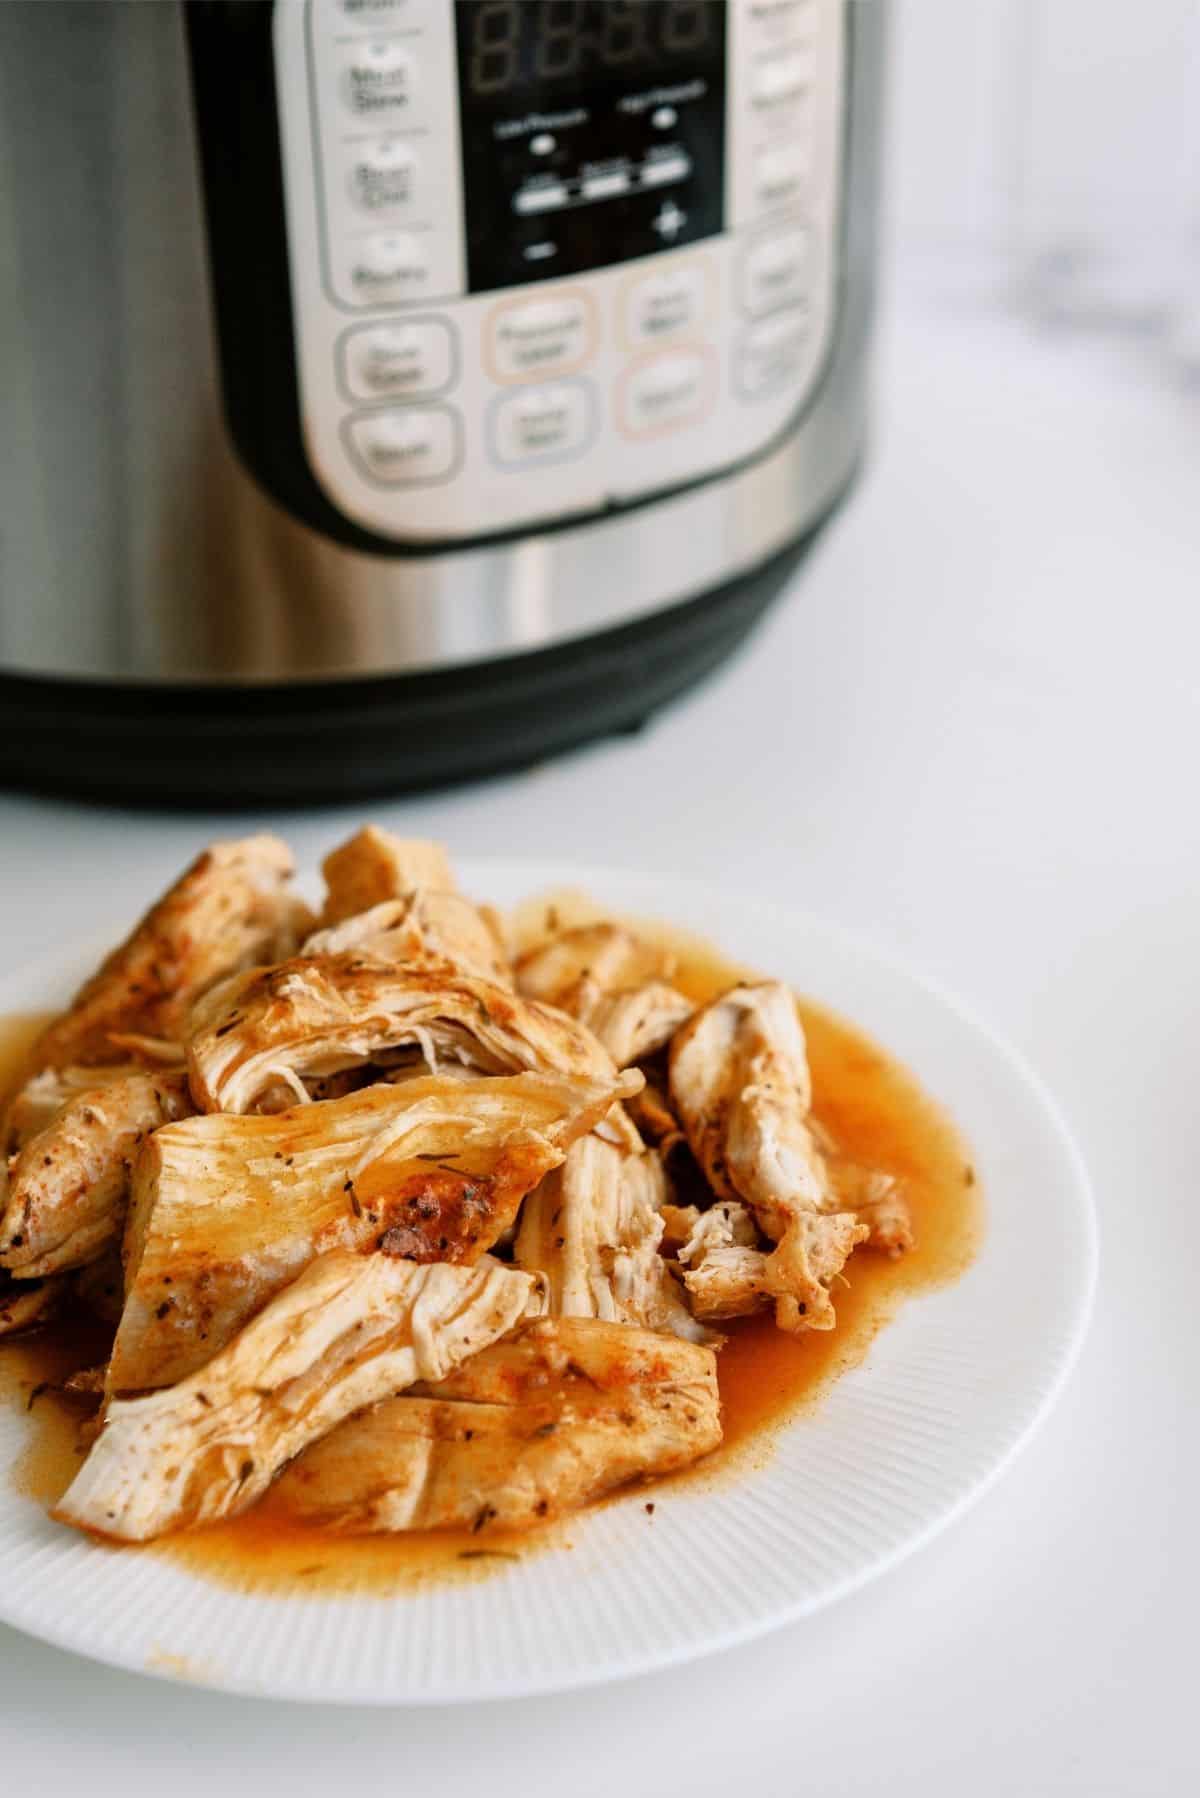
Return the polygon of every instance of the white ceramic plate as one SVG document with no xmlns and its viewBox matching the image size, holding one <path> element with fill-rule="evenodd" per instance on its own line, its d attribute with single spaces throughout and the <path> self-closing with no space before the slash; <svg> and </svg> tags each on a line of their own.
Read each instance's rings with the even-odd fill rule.
<svg viewBox="0 0 1200 1798">
<path fill-rule="evenodd" d="M 884 1571 L 942 1530 L 999 1475 L 1048 1412 L 1076 1357 L 1090 1310 L 1096 1254 L 1094 1217 L 1085 1169 L 1059 1114 L 1033 1073 L 952 1001 L 827 923 L 684 882 L 543 864 L 476 863 L 462 869 L 465 889 L 503 904 L 550 887 L 573 885 L 620 909 L 663 917 L 705 935 L 735 959 L 770 972 L 854 1020 L 907 1064 L 949 1110 L 970 1143 L 989 1207 L 986 1239 L 976 1262 L 955 1286 L 911 1301 L 877 1339 L 864 1366 L 842 1378 L 817 1410 L 783 1432 L 770 1459 L 741 1477 L 669 1491 L 649 1528 L 638 1496 L 602 1509 L 571 1527 L 572 1551 L 537 1553 L 483 1581 L 394 1597 L 242 1597 L 155 1557 L 99 1548 L 48 1519 L 0 1478 L 0 1618 L 34 1635 L 106 1662 L 239 1692 L 318 1702 L 422 1703 L 491 1699 L 576 1687 L 680 1663 L 811 1613 Z M 86 954 L 63 966 L 14 972 L 0 982 L 0 1012 L 60 1003 L 90 963 Z M 0 1411 L 0 1475 L 26 1440 L 23 1417 Z M 1039 1247 L 1037 1287 L 1028 1281 L 1028 1243 Z"/>
</svg>

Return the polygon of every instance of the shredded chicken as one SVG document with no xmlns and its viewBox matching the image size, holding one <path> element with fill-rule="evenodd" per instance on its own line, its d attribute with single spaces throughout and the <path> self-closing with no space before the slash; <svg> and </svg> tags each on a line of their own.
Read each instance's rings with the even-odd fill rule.
<svg viewBox="0 0 1200 1798">
<path fill-rule="evenodd" d="M 690 1230 L 678 1250 L 678 1260 L 696 1319 L 715 1321 L 751 1314 L 769 1306 L 773 1298 L 767 1269 L 768 1258 L 751 1212 L 738 1201 L 719 1201 L 705 1212 L 694 1212 Z"/>
<path fill-rule="evenodd" d="M 898 1260 L 915 1246 L 916 1236 L 910 1208 L 899 1181 L 891 1174 L 865 1168 L 835 1153 L 827 1159 L 831 1177 L 840 1208 L 853 1212 L 870 1231 L 864 1246 Z"/>
<path fill-rule="evenodd" d="M 349 1419 L 294 1461 L 281 1477 L 276 1491 L 289 1512 L 327 1528 L 347 1532 L 467 1527 L 474 1531 L 527 1529 L 593 1500 L 636 1477 L 671 1472 L 710 1452 L 722 1439 L 713 1351 L 631 1327 L 580 1318 L 535 1321 L 467 1361 L 445 1380 L 402 1397 L 387 1399 Z"/>
<path fill-rule="evenodd" d="M 592 1134 L 574 1143 L 561 1167 L 549 1175 L 524 1203 L 515 1245 L 516 1264 L 547 1274 L 552 1314 L 634 1324 L 697 1341 L 712 1341 L 710 1334 L 692 1318 L 669 1268 L 659 1251 L 664 1227 L 660 1212 L 667 1190 L 656 1154 L 631 1155 Z"/>
<path fill-rule="evenodd" d="M 451 894 L 458 889 L 446 849 L 439 843 L 418 839 L 401 839 L 375 826 L 366 826 L 325 858 L 322 866 L 328 890 L 321 921 L 328 926 L 367 911 L 385 901 L 403 898 L 419 889 Z"/>
<path fill-rule="evenodd" d="M 351 949 L 395 964 L 424 960 L 449 962 L 461 971 L 508 984 L 511 975 L 500 944 L 478 909 L 459 893 L 419 889 L 402 898 L 387 900 L 314 933 L 301 947 L 304 956 L 341 954 Z"/>
<path fill-rule="evenodd" d="M 691 1001 L 665 982 L 654 981 L 632 989 L 592 995 L 581 992 L 575 1005 L 565 1007 L 583 1021 L 604 1045 L 619 1068 L 629 1066 L 654 1054 L 666 1045 L 694 1011 Z"/>
<path fill-rule="evenodd" d="M 9 1158 L 46 1127 L 73 1098 L 115 1080 L 124 1079 L 131 1070 L 128 1061 L 107 1066 L 46 1068 L 31 1077 L 14 1094 L 4 1115 L 2 1156 Z"/>
<path fill-rule="evenodd" d="M 514 970 L 519 990 L 569 1013 L 587 1025 L 609 1051 L 618 1066 L 627 1066 L 650 1056 L 666 1045 L 694 1010 L 690 1001 L 666 982 L 672 958 L 621 926 L 601 922 L 564 931 L 519 959 Z"/>
<path fill-rule="evenodd" d="M 484 1072 L 512 1073 L 524 1070 L 573 1074 L 594 1080 L 612 1077 L 613 1060 L 586 1028 L 564 1014 L 520 997 L 506 988 L 439 962 L 398 966 L 353 952 L 330 956 L 299 957 L 275 967 L 250 971 L 221 984 L 199 1003 L 193 1015 L 187 1062 L 193 1098 L 203 1111 L 249 1112 L 279 1081 L 288 1084 L 300 1100 L 307 1096 L 303 1080 L 378 1060 L 394 1050 L 417 1044 L 434 1070 L 440 1057 L 464 1062 Z"/>
<path fill-rule="evenodd" d="M 405 1389 L 417 1380 L 436 1381 L 510 1329 L 524 1315 L 541 1307 L 537 1278 L 488 1260 L 467 1268 L 337 1252 L 323 1256 L 269 1303 L 206 1368 L 166 1390 L 109 1404 L 101 1434 L 53 1515 L 66 1522 L 120 1541 L 145 1541 L 173 1530 L 241 1512 L 259 1498 L 282 1466 L 356 1410 Z"/>
<path fill-rule="evenodd" d="M 0 1269 L 0 1339 L 48 1321 L 58 1313 L 69 1294 L 69 1282 L 63 1277 L 27 1281 L 15 1279 Z"/>
<path fill-rule="evenodd" d="M 602 991 L 624 990 L 667 977 L 673 972 L 673 961 L 669 953 L 641 939 L 621 925 L 601 921 L 561 931 L 519 957 L 513 966 L 518 989 L 528 996 L 557 1005 L 584 980 L 591 980 Z"/>
<path fill-rule="evenodd" d="M 131 1543 L 245 1510 L 273 1484 L 286 1511 L 331 1531 L 532 1527 L 634 1479 L 687 1465 L 722 1439 L 713 1325 L 764 1310 L 789 1332 L 833 1327 L 832 1290 L 857 1243 L 896 1257 L 913 1246 L 912 1220 L 901 1181 L 855 1160 L 815 1119 L 804 1035 L 794 995 L 774 982 L 739 984 L 699 1010 L 675 985 L 675 958 L 645 934 L 606 920 L 561 930 L 557 906 L 542 907 L 551 936 L 512 964 L 500 916 L 461 894 L 443 847 L 367 827 L 328 856 L 321 925 L 291 891 L 292 856 L 275 836 L 213 844 L 154 907 L 35 1044 L 26 1079 L 0 1120 L 0 1337 L 63 1315 L 107 1322 L 77 1373 L 52 1389 L 73 1402 L 88 1457 L 54 1515 L 92 1533 Z"/>
<path fill-rule="evenodd" d="M 270 835 L 212 844 L 143 919 L 79 992 L 69 1009 L 44 1032 L 32 1050 L 31 1065 L 39 1069 L 112 1062 L 114 1032 L 134 1032 L 171 1043 L 181 1040 L 193 1000 L 215 981 L 237 969 L 289 955 L 312 924 L 306 908 L 287 890 L 294 864 L 285 843 Z"/>
<path fill-rule="evenodd" d="M 687 1242 L 703 1214 L 696 1205 L 684 1205 L 668 1202 L 659 1207 L 663 1225 L 662 1249 L 672 1256 Z"/>
<path fill-rule="evenodd" d="M 598 1082 L 535 1074 L 460 1081 L 431 1076 L 397 1085 L 377 1085 L 343 1098 L 264 1118 L 214 1114 L 162 1128 L 146 1142 L 136 1164 L 125 1244 L 126 1300 L 113 1352 L 110 1386 L 120 1392 L 166 1385 L 191 1373 L 231 1340 L 252 1314 L 314 1257 L 332 1248 L 385 1251 L 415 1261 L 472 1262 L 498 1240 L 525 1195 L 641 1076 L 628 1073 Z"/>
<path fill-rule="evenodd" d="M 856 1244 L 867 1238 L 868 1228 L 849 1213 L 840 1213 L 809 1124 L 811 1086 L 804 1037 L 793 995 L 780 983 L 737 986 L 696 1015 L 673 1039 L 670 1061 L 670 1094 L 697 1160 L 719 1198 L 744 1200 L 764 1233 L 776 1246 L 765 1267 L 779 1326 L 792 1331 L 833 1328 L 836 1318 L 829 1290 Z"/>
<path fill-rule="evenodd" d="M 133 1071 L 83 1091 L 67 1101 L 43 1129 L 27 1141 L 10 1165 L 7 1202 L 0 1217 L 0 1264 L 22 1278 L 36 1277 L 87 1265 L 119 1238 L 124 1220 L 132 1159 L 143 1139 L 163 1124 L 191 1113 L 185 1074 Z"/>
</svg>

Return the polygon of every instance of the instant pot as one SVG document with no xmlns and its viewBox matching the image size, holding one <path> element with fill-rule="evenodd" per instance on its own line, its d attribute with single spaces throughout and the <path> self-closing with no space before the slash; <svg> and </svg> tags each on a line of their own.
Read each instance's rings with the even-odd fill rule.
<svg viewBox="0 0 1200 1798">
<path fill-rule="evenodd" d="M 9 782 L 178 803 L 324 799 L 431 784 L 529 762 L 600 732 L 632 727 L 728 654 L 778 591 L 852 480 L 862 440 L 873 261 L 882 20 L 879 0 L 468 0 L 190 0 L 183 5 L 9 0 L 0 12 L 0 770 Z"/>
</svg>

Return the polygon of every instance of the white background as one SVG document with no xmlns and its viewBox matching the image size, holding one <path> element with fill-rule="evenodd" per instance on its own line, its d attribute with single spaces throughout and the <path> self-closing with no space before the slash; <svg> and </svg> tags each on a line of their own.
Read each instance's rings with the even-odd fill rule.
<svg viewBox="0 0 1200 1798">
<path fill-rule="evenodd" d="M 902 16 L 892 178 L 899 249 L 881 336 L 876 432 L 868 474 L 787 598 L 739 658 L 642 733 L 487 787 L 369 810 L 392 828 L 437 833 L 464 854 L 535 852 L 701 875 L 843 920 L 953 987 L 1025 1052 L 1055 1088 L 1091 1162 L 1102 1217 L 1102 1269 L 1095 1323 L 1079 1369 L 1043 1434 L 975 1512 L 898 1572 L 822 1617 L 705 1664 L 584 1695 L 450 1713 L 336 1713 L 226 1699 L 104 1671 L 0 1629 L 0 1767 L 11 1792 L 241 1791 L 556 1794 L 787 1792 L 921 1794 L 1184 1794 L 1200 1774 L 1194 1711 L 1200 1486 L 1194 1404 L 1200 1247 L 1200 830 L 1195 793 L 1200 754 L 1200 397 L 1142 334 L 1039 327 L 987 272 L 1005 233 L 974 244 L 962 224 L 991 195 L 996 139 L 979 127 L 970 171 L 953 149 L 980 114 L 964 109 L 958 74 L 983 96 L 997 66 L 985 35 L 1027 8 L 978 5 L 973 32 L 952 0 L 912 0 Z M 12 797 L 0 800 L 0 940 L 5 960 L 29 958 L 146 899 L 224 821 L 127 815 Z M 312 858 L 361 815 L 355 808 L 281 821 L 302 859 Z"/>
</svg>

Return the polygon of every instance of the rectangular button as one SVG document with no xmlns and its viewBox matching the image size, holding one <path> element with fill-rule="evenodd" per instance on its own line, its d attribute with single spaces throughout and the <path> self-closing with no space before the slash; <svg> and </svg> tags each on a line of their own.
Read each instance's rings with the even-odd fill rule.
<svg viewBox="0 0 1200 1798">
<path fill-rule="evenodd" d="M 741 297 L 744 310 L 755 318 L 804 299 L 808 259 L 809 234 L 803 226 L 794 225 L 755 240 L 746 251 L 741 270 Z"/>
<path fill-rule="evenodd" d="M 568 197 L 566 187 L 561 182 L 544 182 L 519 189 L 513 199 L 514 209 L 523 216 L 556 209 L 565 205 Z"/>
<path fill-rule="evenodd" d="M 809 337 L 808 307 L 799 306 L 777 313 L 749 327 L 742 336 L 737 349 L 737 386 L 742 397 L 750 400 L 773 396 L 777 397 L 798 379 L 802 369 Z"/>
<path fill-rule="evenodd" d="M 713 366 L 712 353 L 697 349 L 668 351 L 636 364 L 627 370 L 620 384 L 618 411 L 624 433 L 633 438 L 648 437 L 697 424 L 707 413 L 711 401 Z"/>
<path fill-rule="evenodd" d="M 574 368 L 590 356 L 594 339 L 592 303 L 581 293 L 566 293 L 539 300 L 502 304 L 491 316 L 486 343 L 490 372 L 495 380 L 506 381 L 543 373 L 562 373 Z"/>
<path fill-rule="evenodd" d="M 354 415 L 347 421 L 346 432 L 357 462 L 373 481 L 392 488 L 419 485 L 443 481 L 453 473 L 459 459 L 459 427 L 457 417 L 447 406 L 429 407 L 408 406 Z"/>
<path fill-rule="evenodd" d="M 626 169 L 583 177 L 582 185 L 582 195 L 585 200 L 593 201 L 615 196 L 628 192 L 630 185 L 630 177 Z"/>
<path fill-rule="evenodd" d="M 755 159 L 754 171 L 755 193 L 758 204 L 764 209 L 773 209 L 794 204 L 802 195 L 810 170 L 811 159 L 809 146 L 800 140 L 770 146 L 760 151 Z"/>
<path fill-rule="evenodd" d="M 450 324 L 442 318 L 426 318 L 352 328 L 343 335 L 339 347 L 339 369 L 343 388 L 350 398 L 360 400 L 431 395 L 449 386 L 454 378 L 454 350 Z"/>
<path fill-rule="evenodd" d="M 771 106 L 791 100 L 810 88 L 814 74 L 814 58 L 808 48 L 796 48 L 761 59 L 755 65 L 752 83 L 752 93 L 755 104 L 762 106 Z"/>
<path fill-rule="evenodd" d="M 491 432 L 493 455 L 502 466 L 517 466 L 544 460 L 559 460 L 578 453 L 591 438 L 595 399 L 591 388 L 581 380 L 520 389 L 501 398 L 492 415 Z"/>
<path fill-rule="evenodd" d="M 667 338 L 696 332 L 707 312 L 709 295 L 706 267 L 698 262 L 689 262 L 674 268 L 666 268 L 633 281 L 626 290 L 623 321 L 626 342 L 636 347 L 660 342 Z"/>
<path fill-rule="evenodd" d="M 691 159 L 684 153 L 680 152 L 648 159 L 641 166 L 640 174 L 642 186 L 659 186 L 687 179 L 692 169 Z"/>
<path fill-rule="evenodd" d="M 388 305 L 422 299 L 430 290 L 430 264 L 427 240 L 408 233 L 377 234 L 347 245 L 345 282 L 356 303 L 363 305 Z"/>
</svg>

